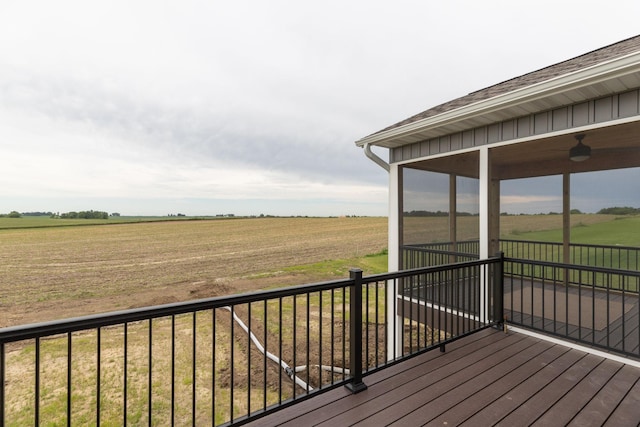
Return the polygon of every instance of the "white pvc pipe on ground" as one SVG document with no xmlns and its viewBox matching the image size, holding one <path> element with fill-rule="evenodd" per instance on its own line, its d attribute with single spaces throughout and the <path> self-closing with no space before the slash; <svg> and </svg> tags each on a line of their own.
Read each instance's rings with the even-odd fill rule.
<svg viewBox="0 0 640 427">
<path fill-rule="evenodd" d="M 266 350 L 255 335 L 249 329 L 246 325 L 229 306 L 221 307 L 226 309 L 232 313 L 233 318 L 236 322 L 249 336 L 252 341 L 260 352 L 266 355 L 267 358 L 278 364 L 295 383 L 305 390 L 311 391 L 314 389 L 294 373 L 305 371 L 308 367 L 303 365 L 292 368 L 280 358 Z M 326 371 L 337 373 L 343 373 L 349 375 L 349 370 L 344 368 L 322 365 L 310 365 Z"/>
</svg>

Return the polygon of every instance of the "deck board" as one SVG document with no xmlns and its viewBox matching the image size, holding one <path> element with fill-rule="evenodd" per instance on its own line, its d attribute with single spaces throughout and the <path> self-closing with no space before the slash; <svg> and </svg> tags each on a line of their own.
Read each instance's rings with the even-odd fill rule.
<svg viewBox="0 0 640 427">
<path fill-rule="evenodd" d="M 588 380 L 580 381 L 571 391 L 564 396 L 551 408 L 537 419 L 534 424 L 535 426 L 562 425 L 569 423 L 574 416 L 579 413 L 582 409 L 593 397 L 621 368 L 620 364 L 609 360 L 605 360 L 589 375 Z"/>
<path fill-rule="evenodd" d="M 638 382 L 638 378 L 634 376 L 634 370 L 638 370 L 629 366 L 623 366 L 610 381 L 608 381 L 594 397 L 576 416 L 572 421 L 577 425 L 602 425 L 608 418 L 612 409 L 617 407 L 628 394 L 629 390 Z M 636 414 L 640 416 L 640 410 L 635 407 Z M 639 423 L 636 421 L 635 426 Z"/>
<path fill-rule="evenodd" d="M 537 373 L 542 368 L 567 352 L 567 348 L 558 345 L 549 347 L 542 343 L 537 344 L 546 349 L 541 353 L 527 352 L 526 355 L 530 357 L 528 361 L 498 378 L 492 383 L 483 386 L 472 394 L 465 393 L 465 388 L 458 389 L 454 392 L 460 393 L 459 397 L 465 398 L 455 405 L 448 405 L 445 399 L 449 396 L 443 396 L 443 407 L 439 414 L 431 419 L 425 417 L 428 425 L 457 425 L 473 415 L 496 400 L 497 396 L 502 396 L 518 384 Z M 429 408 L 425 406 L 417 410 L 415 414 L 428 412 Z M 413 415 L 410 419 L 414 419 Z"/>
<path fill-rule="evenodd" d="M 602 358 L 592 355 L 585 355 L 579 359 L 576 363 L 564 370 L 549 368 L 552 375 L 557 373 L 557 376 L 538 390 L 532 397 L 531 390 L 520 390 L 522 400 L 518 406 L 513 409 L 510 413 L 501 420 L 506 425 L 515 425 L 514 423 L 522 425 L 527 425 L 533 422 L 542 414 L 547 411 L 557 403 L 562 397 L 571 392 L 572 388 L 579 382 L 585 378 L 602 362 Z M 533 381 L 525 386 L 535 388 L 536 382 Z"/>
<path fill-rule="evenodd" d="M 459 385 L 463 384 L 475 375 L 481 374 L 497 364 L 502 363 L 520 352 L 531 348 L 531 343 L 526 340 L 521 340 L 510 345 L 498 354 L 495 354 L 496 345 L 487 347 L 487 355 L 480 355 L 476 358 L 465 358 L 450 366 L 451 372 L 447 372 L 440 378 L 433 378 L 434 375 L 418 377 L 411 387 L 405 387 L 404 394 L 409 394 L 400 401 L 393 404 L 394 411 L 387 410 L 391 406 L 389 399 L 385 399 L 387 404 L 376 408 L 379 413 L 371 415 L 376 417 L 376 425 L 388 425 L 397 422 L 401 425 L 416 425 L 411 422 L 407 422 L 404 418 L 399 419 L 397 414 L 411 414 L 418 407 L 426 407 L 430 410 L 432 405 L 437 398 L 448 393 Z M 419 418 L 424 421 L 424 416 Z M 396 392 L 391 393 L 395 397 Z"/>
<path fill-rule="evenodd" d="M 611 415 L 604 425 L 609 427 L 634 425 L 634 423 L 639 424 L 637 417 L 638 412 L 640 412 L 640 380 L 637 380 L 624 399 Z"/>
<path fill-rule="evenodd" d="M 295 426 L 414 425 L 492 425 L 498 423 L 505 425 L 521 425 L 531 423 L 539 425 L 579 423 L 585 420 L 612 425 L 638 425 L 640 421 L 640 368 L 634 367 L 512 331 L 507 334 L 489 328 L 449 344 L 445 353 L 434 350 L 366 376 L 364 380 L 369 389 L 355 395 L 351 394 L 343 387 L 328 391 L 254 421 L 248 426 Z"/>
<path fill-rule="evenodd" d="M 362 411 L 361 405 L 369 405 L 378 398 L 384 399 L 388 398 L 389 390 L 394 390 L 416 377 L 416 370 L 427 376 L 441 369 L 472 352 L 481 350 L 494 342 L 499 342 L 501 338 L 491 334 L 484 334 L 480 333 L 470 337 L 466 340 L 460 340 L 447 345 L 447 353 L 451 357 L 447 359 L 439 357 L 440 353 L 436 350 L 419 357 L 414 358 L 402 363 L 380 371 L 365 378 L 365 382 L 369 388 L 365 391 L 338 402 L 334 402 L 330 408 L 318 408 L 282 425 L 309 425 L 313 423 L 318 424 L 327 420 L 343 414 L 348 411 Z M 379 383 L 384 383 L 384 387 L 375 387 Z M 331 416 L 323 416 L 328 412 Z"/>
<path fill-rule="evenodd" d="M 491 404 L 483 408 L 473 416 L 467 419 L 462 425 L 474 426 L 485 425 L 489 425 L 501 420 L 526 403 L 531 398 L 533 393 L 537 393 L 543 389 L 564 372 L 579 363 L 583 359 L 585 355 L 577 351 L 569 351 L 537 373 L 507 392 L 501 396 Z"/>
</svg>

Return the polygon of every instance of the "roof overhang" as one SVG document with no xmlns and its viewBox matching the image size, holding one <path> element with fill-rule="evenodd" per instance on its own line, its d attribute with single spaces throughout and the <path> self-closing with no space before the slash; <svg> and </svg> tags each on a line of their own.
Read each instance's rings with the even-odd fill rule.
<svg viewBox="0 0 640 427">
<path fill-rule="evenodd" d="M 623 56 L 569 73 L 497 96 L 470 104 L 410 123 L 373 134 L 356 141 L 356 145 L 361 147 L 367 144 L 389 148 L 394 148 L 515 118 L 625 91 L 634 88 L 640 87 L 640 51 Z"/>
<path fill-rule="evenodd" d="M 640 167 L 640 118 L 636 117 L 617 121 L 613 124 L 602 126 L 591 125 L 580 128 L 585 135 L 584 141 L 591 149 L 591 157 L 582 163 L 569 160 L 569 150 L 576 145 L 575 132 L 556 132 L 542 137 L 538 136 L 523 138 L 512 143 L 498 143 L 489 145 L 492 176 L 496 179 L 503 180 L 555 175 L 560 175 L 565 172 L 574 173 Z M 466 149 L 455 152 L 438 154 L 422 159 L 412 159 L 397 164 L 411 168 L 475 178 L 479 177 L 479 153 L 477 149 Z"/>
</svg>

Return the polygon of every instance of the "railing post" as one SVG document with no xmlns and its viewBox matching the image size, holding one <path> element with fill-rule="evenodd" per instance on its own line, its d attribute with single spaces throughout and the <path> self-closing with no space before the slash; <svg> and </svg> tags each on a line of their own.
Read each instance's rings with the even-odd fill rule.
<svg viewBox="0 0 640 427">
<path fill-rule="evenodd" d="M 496 255 L 499 260 L 494 269 L 493 286 L 493 321 L 497 324 L 503 324 L 504 308 L 504 252 L 499 251 Z"/>
<path fill-rule="evenodd" d="M 354 281 L 350 287 L 350 368 L 351 382 L 345 385 L 354 394 L 367 389 L 367 385 L 362 382 L 362 343 L 363 339 L 362 334 L 362 277 L 363 273 L 361 269 L 354 268 L 350 270 L 350 279 Z"/>
<path fill-rule="evenodd" d="M 0 344 L 0 426 L 4 425 L 5 407 L 5 345 L 3 341 Z"/>
</svg>

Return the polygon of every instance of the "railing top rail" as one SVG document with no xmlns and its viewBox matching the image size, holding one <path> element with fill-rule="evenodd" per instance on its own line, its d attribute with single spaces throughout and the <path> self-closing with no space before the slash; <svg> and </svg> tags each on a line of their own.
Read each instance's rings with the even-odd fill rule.
<svg viewBox="0 0 640 427">
<path fill-rule="evenodd" d="M 470 267 L 496 263 L 502 262 L 500 257 L 493 257 L 486 259 L 480 260 L 466 261 L 435 266 L 422 267 L 380 274 L 363 277 L 363 283 L 369 283 L 379 281 L 383 281 L 412 276 L 418 274 L 425 274 L 457 269 L 466 267 Z"/>
<path fill-rule="evenodd" d="M 542 261 L 505 257 L 504 262 L 512 262 L 521 263 L 538 266 L 559 268 L 571 270 L 589 271 L 590 272 L 613 274 L 621 274 L 627 276 L 640 277 L 640 271 L 618 269 L 603 267 L 596 267 L 584 265 L 572 264 L 567 264 L 558 262 Z"/>
<path fill-rule="evenodd" d="M 636 250 L 640 251 L 640 247 L 620 245 L 605 245 L 599 244 L 577 243 L 570 243 L 570 246 L 577 247 L 589 247 L 606 249 L 629 250 Z M 541 244 L 563 246 L 562 242 L 539 241 L 519 239 L 506 239 L 500 238 L 500 242 L 533 244 Z M 422 249 L 437 246 L 452 244 L 454 242 L 433 242 L 431 243 L 420 243 L 405 245 L 402 247 L 409 248 Z M 456 244 L 478 243 L 478 240 L 471 240 L 457 241 Z"/>
<path fill-rule="evenodd" d="M 453 251 L 434 249 L 427 248 L 423 247 L 409 246 L 403 246 L 404 249 L 409 249 L 414 251 L 427 253 L 447 255 L 456 255 L 461 256 L 478 257 L 479 255 L 475 253 L 462 252 L 458 251 Z"/>
<path fill-rule="evenodd" d="M 243 294 L 210 298 L 138 308 L 110 312 L 38 323 L 12 326 L 0 329 L 0 344 L 28 339 L 108 326 L 192 312 L 283 297 L 288 297 L 302 294 L 347 287 L 353 283 L 352 279 L 330 281 L 287 287 L 273 290 L 259 291 Z"/>
<path fill-rule="evenodd" d="M 204 299 L 131 309 L 31 324 L 12 326 L 0 329 L 0 343 L 6 343 L 29 339 L 109 326 L 167 316 L 176 315 L 227 306 L 247 303 L 347 287 L 355 282 L 351 279 L 344 279 L 289 287 L 265 291 L 260 291 L 238 295 L 208 298 Z M 478 260 L 455 263 L 446 265 L 412 269 L 363 277 L 362 283 L 369 283 L 390 280 L 418 274 L 424 274 L 484 264 L 499 262 L 499 258 L 492 258 L 485 260 Z"/>
<path fill-rule="evenodd" d="M 453 243 L 460 244 L 480 243 L 478 239 L 473 239 L 469 240 L 463 240 L 454 242 L 450 241 L 437 242 L 423 243 L 409 244 L 405 244 L 404 247 L 425 247 L 443 245 L 449 245 Z"/>
<path fill-rule="evenodd" d="M 617 245 L 601 245 L 597 244 L 575 243 L 571 243 L 568 245 L 575 247 L 589 247 L 606 249 L 629 250 L 636 250 L 640 251 L 640 247 Z M 561 242 L 535 241 L 528 240 L 512 239 L 500 239 L 500 242 L 518 243 L 537 244 L 541 244 L 562 246 L 564 244 Z"/>
</svg>

